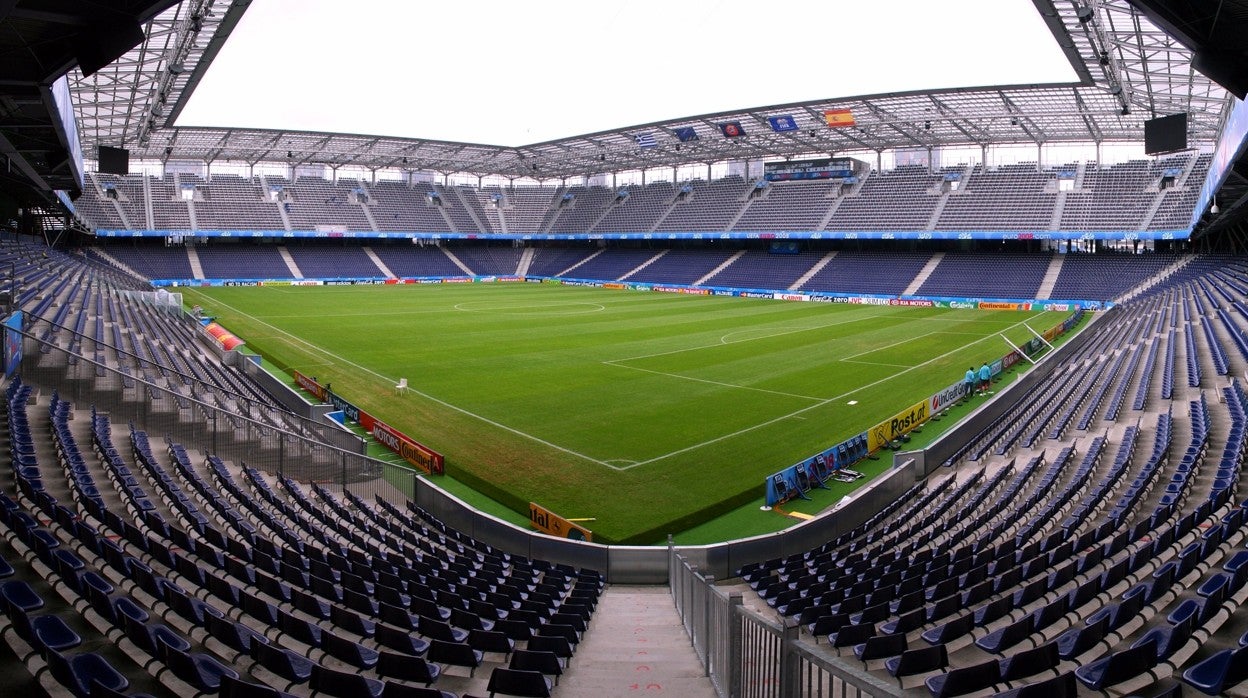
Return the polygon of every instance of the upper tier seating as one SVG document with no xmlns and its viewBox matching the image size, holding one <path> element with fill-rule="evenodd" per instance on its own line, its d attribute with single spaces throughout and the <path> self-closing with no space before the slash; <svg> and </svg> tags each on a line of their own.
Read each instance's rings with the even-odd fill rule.
<svg viewBox="0 0 1248 698">
<path fill-rule="evenodd" d="M 248 177 L 220 174 L 206 180 L 191 174 L 111 176 L 91 173 L 89 185 L 76 205 L 80 214 L 96 228 L 191 232 L 195 230 L 324 231 L 497 234 L 552 234 L 743 231 L 747 232 L 882 231 L 929 231 L 1170 230 L 1186 227 L 1212 156 L 1184 154 L 1153 161 L 1133 161 L 1114 165 L 1078 164 L 1039 171 L 1034 162 L 993 167 L 954 165 L 932 172 L 922 165 L 907 165 L 885 172 L 864 172 L 862 183 L 844 184 L 839 180 L 773 182 L 761 189 L 737 175 L 714 181 L 652 182 L 644 186 L 492 187 L 444 186 L 426 182 L 330 180 L 305 176 L 291 182 L 278 176 Z M 1073 191 L 1058 193 L 1058 172 L 1076 173 Z M 1172 186 L 1159 194 L 1160 181 L 1169 172 Z M 959 179 L 959 190 L 950 192 L 946 177 Z M 184 200 L 183 189 L 192 190 L 192 201 Z"/>
</svg>

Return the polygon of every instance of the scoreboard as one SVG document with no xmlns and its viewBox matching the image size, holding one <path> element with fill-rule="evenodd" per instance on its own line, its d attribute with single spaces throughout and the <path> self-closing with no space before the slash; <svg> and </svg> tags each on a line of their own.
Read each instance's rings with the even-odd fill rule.
<svg viewBox="0 0 1248 698">
<path fill-rule="evenodd" d="M 840 179 L 852 177 L 855 173 L 855 161 L 850 158 L 824 158 L 816 159 L 764 163 L 764 180 L 771 181 L 807 180 L 814 179 Z"/>
</svg>

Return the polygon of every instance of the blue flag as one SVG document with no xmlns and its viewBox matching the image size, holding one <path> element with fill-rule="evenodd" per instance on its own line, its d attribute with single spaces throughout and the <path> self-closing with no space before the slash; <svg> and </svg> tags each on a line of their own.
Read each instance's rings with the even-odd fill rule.
<svg viewBox="0 0 1248 698">
<path fill-rule="evenodd" d="M 784 132 L 795 131 L 799 128 L 793 116 L 791 115 L 780 115 L 767 118 L 773 131 L 778 132 Z"/>
<path fill-rule="evenodd" d="M 700 138 L 699 137 L 694 127 L 688 126 L 674 129 L 674 134 L 681 143 L 695 141 Z"/>
</svg>

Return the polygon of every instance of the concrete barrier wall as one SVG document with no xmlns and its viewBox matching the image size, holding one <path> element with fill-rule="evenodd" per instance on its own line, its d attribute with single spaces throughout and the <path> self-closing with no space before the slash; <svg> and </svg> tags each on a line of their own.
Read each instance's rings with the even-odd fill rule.
<svg viewBox="0 0 1248 698">
<path fill-rule="evenodd" d="M 476 510 L 423 477 L 418 477 L 415 502 L 445 523 L 483 542 L 510 553 L 599 570 L 613 583 L 636 584 L 665 584 L 668 580 L 668 549 L 664 547 L 608 545 L 556 538 L 530 531 Z M 743 564 L 805 551 L 856 527 L 915 484 L 915 468 L 911 461 L 889 471 L 853 493 L 851 501 L 836 511 L 799 524 L 782 532 L 707 546 L 681 546 L 677 549 L 704 572 L 719 579 L 728 578 Z"/>
</svg>

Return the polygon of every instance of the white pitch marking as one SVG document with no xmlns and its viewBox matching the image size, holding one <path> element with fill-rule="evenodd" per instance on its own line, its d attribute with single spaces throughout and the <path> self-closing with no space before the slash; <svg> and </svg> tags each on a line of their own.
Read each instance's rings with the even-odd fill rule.
<svg viewBox="0 0 1248 698">
<path fill-rule="evenodd" d="M 620 466 L 588 456 L 502 424 L 417 390 L 410 391 L 443 406 L 509 432 L 568 454 L 619 471 L 624 471 L 641 465 L 645 465 L 741 435 L 799 415 L 855 393 L 875 386 L 953 354 L 989 338 L 985 337 L 871 383 L 784 415 L 726 434 L 643 461 L 635 462 L 630 465 Z M 291 338 L 315 351 L 357 368 L 391 384 L 394 380 L 309 343 L 294 335 L 221 301 L 215 301 L 219 304 Z M 708 345 L 647 355 L 601 362 L 612 363 L 685 352 L 720 345 Z M 825 327 L 881 317 L 879 314 L 830 324 Z M 920 318 L 913 321 L 946 320 L 942 318 Z M 816 327 L 797 329 L 783 334 L 821 328 Z M 1005 328 L 1007 331 L 1028 321 L 1024 320 Z M 971 320 L 966 322 L 987 322 L 982 320 Z"/>
<path fill-rule="evenodd" d="M 736 333 L 730 333 L 721 336 L 720 341 L 715 344 L 703 345 L 672 350 L 603 361 L 602 363 L 612 364 L 657 357 L 706 349 L 727 345 L 752 341 L 807 331 L 811 331 L 864 320 L 878 319 L 880 315 L 872 315 L 859 318 L 855 318 L 813 327 L 806 327 L 788 330 L 741 340 L 731 341 L 727 339 Z"/>
<path fill-rule="evenodd" d="M 747 386 L 699 378 L 673 373 L 664 372 L 621 364 L 611 361 L 605 361 L 601 363 L 622 368 L 663 376 L 684 380 L 709 384 L 725 387 L 759 392 L 820 402 L 823 398 Z"/>
<path fill-rule="evenodd" d="M 861 361 L 850 359 L 840 359 L 839 362 L 851 363 L 863 365 L 881 366 L 895 368 L 910 368 L 910 364 L 896 364 L 881 362 Z"/>
<path fill-rule="evenodd" d="M 932 363 L 993 337 L 983 337 L 978 340 L 873 382 L 787 414 L 726 434 L 640 462 L 622 469 L 628 469 L 656 462 L 745 434 L 790 418 L 800 415 L 893 379 Z M 1008 330 L 1023 324 L 1027 319 L 1006 328 Z"/>
<path fill-rule="evenodd" d="M 409 392 L 465 415 L 495 427 L 576 457 L 591 462 L 616 470 L 624 470 L 634 466 L 616 466 L 604 461 L 558 445 L 488 418 L 410 387 Z M 392 387 L 398 379 L 383 375 L 310 343 L 296 336 L 221 301 L 220 305 L 268 327 L 281 334 L 288 336 L 292 340 L 341 363 L 354 367 L 363 372 L 376 377 Z"/>
<path fill-rule="evenodd" d="M 487 307 L 476 308 L 466 307 L 475 304 L 471 302 L 462 302 L 453 306 L 455 310 L 465 312 L 482 312 L 509 313 L 513 311 L 520 311 L 513 314 L 539 314 L 543 311 L 569 307 L 587 307 L 591 309 L 573 312 L 561 313 L 567 315 L 586 314 L 605 311 L 606 307 L 602 304 L 584 301 L 575 301 L 536 303 L 508 305 L 499 305 L 489 306 L 486 301 Z M 534 309 L 529 312 L 525 312 L 526 309 Z"/>
<path fill-rule="evenodd" d="M 880 347 L 844 357 L 839 361 L 848 361 L 861 356 L 890 348 L 912 341 L 924 338 L 936 333 L 939 331 L 934 331 L 918 335 L 905 339 Z"/>
</svg>

